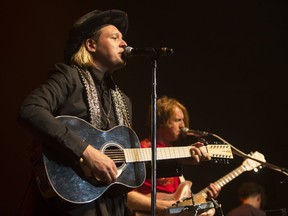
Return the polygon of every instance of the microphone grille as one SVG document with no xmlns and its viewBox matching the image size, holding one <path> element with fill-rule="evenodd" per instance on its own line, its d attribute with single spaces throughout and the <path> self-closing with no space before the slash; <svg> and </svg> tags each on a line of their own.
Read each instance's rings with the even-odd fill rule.
<svg viewBox="0 0 288 216">
<path fill-rule="evenodd" d="M 133 48 L 129 46 L 128 46 L 124 48 L 124 52 L 123 53 L 126 57 L 130 57 L 131 56 L 131 52 Z"/>
<path fill-rule="evenodd" d="M 184 128 L 181 128 L 181 132 L 183 133 L 187 133 L 189 130 L 190 129 L 186 127 L 182 127 Z"/>
</svg>

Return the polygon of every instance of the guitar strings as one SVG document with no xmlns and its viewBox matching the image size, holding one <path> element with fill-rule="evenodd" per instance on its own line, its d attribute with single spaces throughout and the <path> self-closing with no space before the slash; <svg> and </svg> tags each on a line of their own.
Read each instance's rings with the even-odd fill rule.
<svg viewBox="0 0 288 216">
<path fill-rule="evenodd" d="M 115 149 L 111 150 L 107 149 L 109 150 L 105 150 L 105 154 L 106 152 L 108 156 L 115 161 L 120 162 L 125 162 L 125 156 L 123 152 L 123 151 Z"/>
</svg>

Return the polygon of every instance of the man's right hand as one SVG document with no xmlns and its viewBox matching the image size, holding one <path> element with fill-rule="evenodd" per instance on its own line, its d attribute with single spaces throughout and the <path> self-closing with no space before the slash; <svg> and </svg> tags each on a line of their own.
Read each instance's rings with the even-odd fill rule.
<svg viewBox="0 0 288 216">
<path fill-rule="evenodd" d="M 99 181 L 106 183 L 111 183 L 115 181 L 117 177 L 117 171 L 118 173 L 117 167 L 113 160 L 101 152 L 90 145 L 88 145 L 88 146 L 84 151 L 82 155 L 83 161 L 83 162 L 88 168 L 91 172 L 92 175 Z"/>
</svg>

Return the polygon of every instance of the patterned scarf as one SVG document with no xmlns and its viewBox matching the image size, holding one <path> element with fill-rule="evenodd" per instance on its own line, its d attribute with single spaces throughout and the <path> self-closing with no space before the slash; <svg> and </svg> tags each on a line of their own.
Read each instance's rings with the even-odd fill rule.
<svg viewBox="0 0 288 216">
<path fill-rule="evenodd" d="M 90 117 L 90 122 L 93 126 L 97 128 L 101 128 L 101 118 L 99 102 L 98 94 L 97 93 L 95 84 L 91 75 L 89 71 L 87 70 L 81 70 L 78 66 L 74 65 L 71 66 L 75 68 L 78 70 L 86 91 L 88 102 Z M 112 97 L 112 103 L 114 106 L 118 125 L 125 125 L 131 128 L 131 123 L 127 104 L 126 103 L 125 99 L 121 91 L 116 84 L 115 89 L 116 90 L 110 89 Z"/>
</svg>

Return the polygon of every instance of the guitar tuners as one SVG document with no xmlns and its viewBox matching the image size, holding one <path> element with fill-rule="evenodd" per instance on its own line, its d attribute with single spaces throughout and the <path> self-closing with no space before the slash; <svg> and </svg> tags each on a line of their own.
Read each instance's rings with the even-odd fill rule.
<svg viewBox="0 0 288 216">
<path fill-rule="evenodd" d="M 230 164 L 230 160 L 229 159 L 219 158 L 213 158 L 213 162 L 215 163 L 224 164 Z"/>
<path fill-rule="evenodd" d="M 209 149 L 207 150 L 213 154 L 209 154 L 213 157 L 218 158 L 230 159 L 233 159 L 233 156 L 232 151 L 230 145 L 224 144 L 215 144 L 217 145 L 213 144 L 215 145 L 207 145 L 206 148 Z"/>
</svg>

